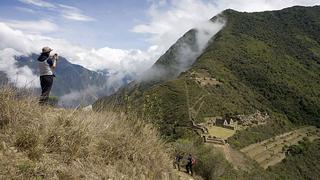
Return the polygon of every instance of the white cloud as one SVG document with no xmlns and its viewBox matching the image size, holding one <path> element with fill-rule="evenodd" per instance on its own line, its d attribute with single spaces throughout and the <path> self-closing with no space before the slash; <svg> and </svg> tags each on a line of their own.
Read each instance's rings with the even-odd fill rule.
<svg viewBox="0 0 320 180">
<path fill-rule="evenodd" d="M 186 32 L 201 23 L 208 20 L 215 15 L 213 11 L 215 9 L 215 5 L 211 3 L 205 3 L 204 1 L 192 0 L 183 0 L 177 1 L 173 0 L 173 1 L 154 2 L 150 8 L 148 12 L 149 18 L 149 22 L 135 26 L 133 29 L 134 32 L 141 33 L 146 33 L 151 35 L 150 42 L 158 45 L 164 50 L 169 48 L 174 42 Z"/>
<path fill-rule="evenodd" d="M 75 7 L 62 4 L 60 4 L 50 3 L 43 0 L 19 0 L 20 2 L 33 5 L 38 7 L 45 8 L 48 10 L 61 14 L 59 15 L 66 19 L 76 21 L 94 21 L 95 19 L 82 13 L 83 12 L 79 9 Z"/>
<path fill-rule="evenodd" d="M 81 105 L 88 105 L 88 102 L 92 102 L 96 101 L 99 97 L 95 96 L 104 89 L 100 87 L 96 87 L 92 86 L 80 91 L 73 91 L 67 94 L 66 94 L 59 98 L 59 105 L 63 107 L 72 107 L 76 104 Z"/>
<path fill-rule="evenodd" d="M 229 8 L 241 11 L 246 11 L 250 12 L 254 11 L 277 10 L 296 5 L 310 6 L 320 4 L 319 0 L 281 0 L 283 1 L 275 0 L 164 0 L 160 1 L 156 0 L 151 0 L 152 3 L 148 11 L 149 20 L 145 23 L 136 25 L 132 30 L 134 32 L 146 34 L 150 34 L 150 38 L 148 41 L 159 46 L 159 49 L 164 50 L 168 48 L 181 36 L 190 29 L 197 26 L 200 22 L 206 21 L 224 10 Z"/>
<path fill-rule="evenodd" d="M 114 72 L 123 73 L 131 73 L 133 74 L 140 73 L 152 65 L 153 61 L 156 57 L 154 56 L 160 56 L 159 52 L 155 46 L 151 47 L 147 51 L 143 51 L 135 49 L 126 50 L 109 48 L 107 47 L 99 49 L 89 49 L 75 45 L 64 40 L 52 38 L 36 34 L 29 34 L 19 30 L 16 30 L 10 27 L 5 23 L 0 23 L 0 50 L 7 49 L 14 49 L 16 53 L 13 53 L 6 51 L 3 54 L 7 53 L 6 58 L 1 58 L 1 63 L 5 63 L 7 57 L 13 56 L 18 54 L 29 55 L 32 53 L 39 53 L 44 46 L 48 46 L 54 49 L 53 53 L 57 52 L 61 56 L 67 58 L 70 62 L 81 65 L 91 70 L 108 69 Z M 5 71 L 6 68 L 1 69 Z"/>
<path fill-rule="evenodd" d="M 29 4 L 40 7 L 47 8 L 54 8 L 55 6 L 54 4 L 41 0 L 19 0 L 19 1 L 24 3 Z"/>
<path fill-rule="evenodd" d="M 58 28 L 59 27 L 55 24 L 51 22 L 46 20 L 32 21 L 24 21 L 10 20 L 5 23 L 10 27 L 14 29 L 18 29 L 29 33 L 44 33 L 56 31 Z"/>
<path fill-rule="evenodd" d="M 88 51 L 78 52 L 77 55 L 78 61 L 84 62 L 81 64 L 86 64 L 86 67 L 90 67 L 90 69 L 104 69 L 102 68 L 112 69 L 118 71 L 124 71 L 132 73 L 138 73 L 152 65 L 152 60 L 155 56 L 159 56 L 156 49 L 158 47 L 150 47 L 148 51 L 143 51 L 136 49 L 125 50 L 121 49 L 114 49 L 107 47 L 99 49 L 92 49 Z"/>
<path fill-rule="evenodd" d="M 62 16 L 67 19 L 71 20 L 80 21 L 94 21 L 95 19 L 91 17 L 87 16 L 83 14 L 82 14 L 81 10 L 75 7 L 71 6 L 63 5 L 64 4 L 59 4 L 60 9 L 61 7 Z"/>
<path fill-rule="evenodd" d="M 29 87 L 39 87 L 39 77 L 35 76 L 31 70 L 26 66 L 21 67 L 17 67 L 15 64 L 16 60 L 15 61 L 15 56 L 21 56 L 22 54 L 15 50 L 10 48 L 5 48 L 7 49 L 0 50 L 0 71 L 2 71 L 6 73 L 8 78 L 10 82 L 15 84 L 18 88 L 24 87 L 28 88 Z"/>
<path fill-rule="evenodd" d="M 170 60 L 176 62 L 171 64 L 170 68 L 166 66 L 158 65 L 154 66 L 150 69 L 144 73 L 142 75 L 139 79 L 141 81 L 147 81 L 157 79 L 161 79 L 164 77 L 168 78 L 168 74 L 171 74 L 169 78 L 173 78 L 189 68 L 197 59 L 199 56 L 207 46 L 209 41 L 213 39 L 211 38 L 225 26 L 225 21 L 223 18 L 219 18 L 214 22 L 210 21 L 206 21 L 197 25 L 194 29 L 195 29 L 194 33 L 194 37 L 189 34 L 189 36 L 178 41 L 174 47 L 175 55 Z M 170 72 L 174 69 L 174 73 Z"/>
</svg>

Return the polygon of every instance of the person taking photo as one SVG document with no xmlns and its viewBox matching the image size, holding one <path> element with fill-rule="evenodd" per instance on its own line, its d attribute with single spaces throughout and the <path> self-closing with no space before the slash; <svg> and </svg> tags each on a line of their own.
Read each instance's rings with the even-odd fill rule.
<svg viewBox="0 0 320 180">
<path fill-rule="evenodd" d="M 44 47 L 43 49 L 42 47 L 42 52 L 38 58 L 38 64 L 40 76 L 41 94 L 40 101 L 39 99 L 39 104 L 47 104 L 49 99 L 50 92 L 53 84 L 53 80 L 55 76 L 54 73 L 54 69 L 56 68 L 58 59 L 58 54 L 54 54 L 53 56 L 50 56 L 50 54 L 53 49 L 52 49 L 48 47 Z"/>
</svg>

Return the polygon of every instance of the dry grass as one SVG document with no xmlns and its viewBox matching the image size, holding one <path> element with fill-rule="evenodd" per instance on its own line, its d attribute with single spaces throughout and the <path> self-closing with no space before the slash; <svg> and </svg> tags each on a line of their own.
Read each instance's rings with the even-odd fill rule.
<svg viewBox="0 0 320 180">
<path fill-rule="evenodd" d="M 46 106 L 39 106 L 36 99 L 17 97 L 16 93 L 10 88 L 1 88 L 0 94 L 0 179 L 168 179 L 172 177 L 171 170 L 171 162 L 168 155 L 169 153 L 164 142 L 160 140 L 158 133 L 151 125 L 144 123 L 136 118 L 132 118 L 110 112 L 100 113 L 93 112 L 75 111 L 51 108 Z"/>
</svg>

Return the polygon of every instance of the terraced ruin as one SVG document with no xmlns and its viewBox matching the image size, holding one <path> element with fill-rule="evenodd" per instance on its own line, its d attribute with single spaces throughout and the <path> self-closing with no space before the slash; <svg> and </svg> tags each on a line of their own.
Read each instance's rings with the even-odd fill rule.
<svg viewBox="0 0 320 180">
<path fill-rule="evenodd" d="M 307 127 L 302 128 L 271 138 L 266 140 L 259 143 L 253 144 L 250 145 L 240 150 L 242 152 L 259 163 L 264 169 L 266 169 L 270 166 L 276 165 L 276 164 L 281 162 L 285 157 L 285 153 L 284 149 L 286 146 L 290 146 L 296 144 L 304 138 L 308 138 L 311 142 L 312 141 L 320 137 L 319 129 L 313 126 L 309 126 Z"/>
<path fill-rule="evenodd" d="M 191 75 L 201 87 L 212 86 L 223 84 L 220 82 L 216 79 L 212 77 L 211 78 L 210 72 L 209 74 L 206 70 L 202 70 L 202 72 L 192 72 Z"/>
<path fill-rule="evenodd" d="M 265 124 L 271 121 L 270 116 L 266 113 L 261 113 L 260 111 L 256 111 L 255 113 L 247 115 L 238 115 L 228 118 L 224 118 L 219 116 L 213 117 L 205 117 L 203 123 L 196 124 L 192 121 L 198 114 L 193 112 L 200 112 L 193 109 L 194 108 L 189 108 L 189 115 L 190 119 L 193 123 L 193 127 L 196 131 L 204 140 L 204 142 L 218 144 L 226 144 L 228 139 L 235 134 L 237 130 L 243 130 L 252 127 L 260 125 Z M 206 96 L 201 96 L 199 100 L 200 101 Z M 199 102 L 197 101 L 194 103 L 196 104 Z M 202 107 L 202 103 L 200 107 Z"/>
<path fill-rule="evenodd" d="M 234 135 L 235 131 L 236 130 L 233 130 L 221 127 L 215 126 L 206 126 L 203 124 L 197 124 L 193 122 L 193 127 L 195 131 L 198 135 L 202 137 L 205 143 L 210 143 L 224 145 L 227 143 L 227 139 L 233 135 Z"/>
</svg>

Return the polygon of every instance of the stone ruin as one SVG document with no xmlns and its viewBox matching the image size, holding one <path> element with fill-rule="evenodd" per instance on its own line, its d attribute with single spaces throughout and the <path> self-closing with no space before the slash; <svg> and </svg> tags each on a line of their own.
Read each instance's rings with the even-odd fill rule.
<svg viewBox="0 0 320 180">
<path fill-rule="evenodd" d="M 249 127 L 261 125 L 268 123 L 271 119 L 269 115 L 266 113 L 261 113 L 261 112 L 257 110 L 255 113 L 248 115 L 237 115 L 236 118 L 238 120 L 238 124 L 245 127 Z"/>
</svg>

